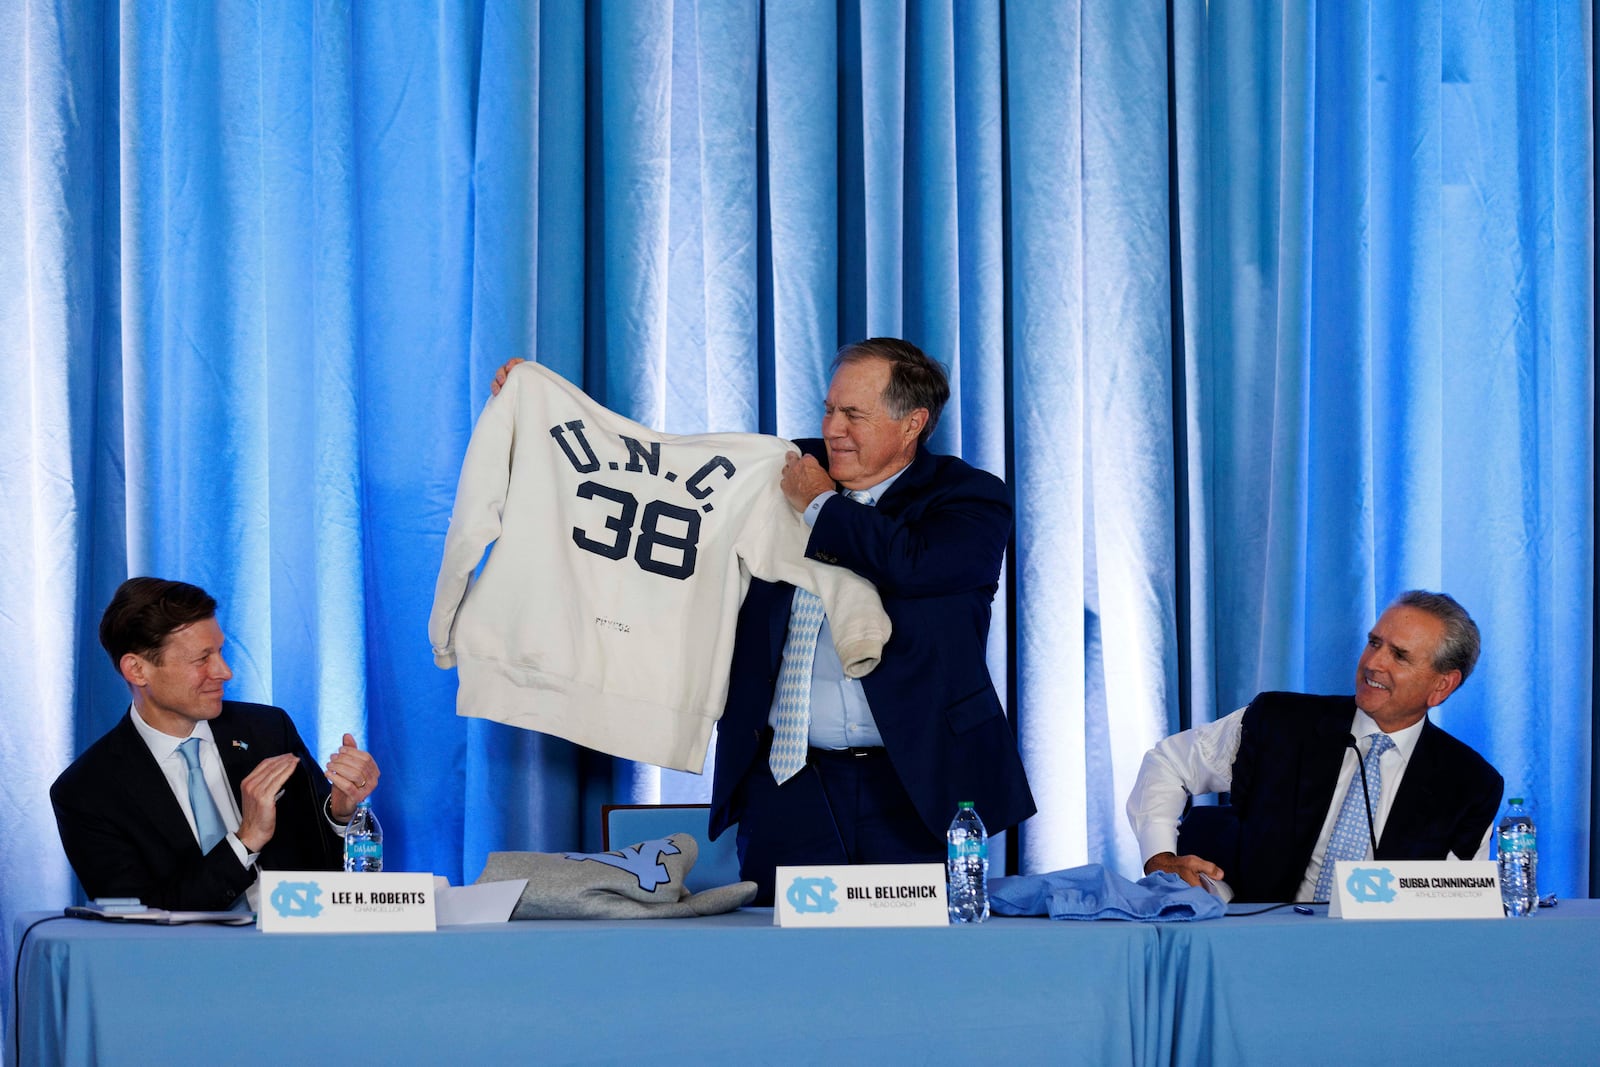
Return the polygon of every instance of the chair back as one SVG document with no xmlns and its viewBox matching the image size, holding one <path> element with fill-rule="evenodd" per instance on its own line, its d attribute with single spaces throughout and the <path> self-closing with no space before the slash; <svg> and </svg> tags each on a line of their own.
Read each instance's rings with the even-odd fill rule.
<svg viewBox="0 0 1600 1067">
<path fill-rule="evenodd" d="M 699 854 L 694 866 L 685 877 L 685 885 L 692 893 L 740 881 L 735 831 L 727 831 L 716 841 L 708 840 L 709 804 L 657 804 L 653 805 L 606 805 L 602 807 L 602 847 L 608 851 L 643 841 L 666 837 L 673 833 L 688 833 L 695 837 L 699 847 Z"/>
</svg>

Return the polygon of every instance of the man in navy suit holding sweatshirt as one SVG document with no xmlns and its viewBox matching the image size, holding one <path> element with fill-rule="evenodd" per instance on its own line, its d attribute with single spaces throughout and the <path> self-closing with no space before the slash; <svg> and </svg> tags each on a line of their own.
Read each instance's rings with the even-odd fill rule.
<svg viewBox="0 0 1600 1067">
<path fill-rule="evenodd" d="M 132 693 L 129 711 L 57 778 L 50 791 L 64 849 L 88 897 L 134 897 L 153 908 L 223 911 L 236 903 L 261 870 L 339 869 L 342 865 L 342 830 L 357 804 L 376 788 L 378 764 L 347 735 L 321 771 L 283 709 L 222 699 L 224 684 L 233 676 L 222 654 L 224 635 L 215 617 L 216 601 L 195 585 L 142 576 L 122 583 L 101 619 L 99 639 Z"/>
<path fill-rule="evenodd" d="M 739 615 L 728 698 L 718 729 L 710 824 L 713 838 L 736 822 L 743 877 L 759 883 L 758 903 L 771 902 L 776 865 L 943 861 L 945 831 L 960 801 L 972 800 L 991 833 L 1010 828 L 1036 810 L 1012 731 L 990 677 L 985 659 L 991 609 L 1013 520 L 1005 483 L 955 457 L 935 455 L 924 447 L 950 394 L 944 370 L 914 345 L 897 338 L 873 338 L 846 346 L 837 354 L 823 415 L 822 440 L 798 440 L 803 456 L 791 458 L 781 481 L 786 498 L 812 528 L 807 557 L 850 569 L 875 585 L 894 629 L 877 669 L 859 680 L 844 677 L 823 617 L 814 643 L 801 637 L 804 598 L 791 586 L 752 581 Z"/>
<path fill-rule="evenodd" d="M 772 904 L 776 865 L 943 862 L 945 832 L 961 801 L 972 800 L 991 834 L 1008 829 L 1036 811 L 1012 728 L 987 670 L 986 653 L 992 606 L 1012 525 L 1010 497 L 1003 481 L 954 457 L 932 454 L 925 446 L 951 393 L 943 368 L 910 342 L 874 337 L 845 346 L 836 356 L 819 439 L 801 439 L 781 478 L 784 495 L 811 528 L 806 557 L 849 569 L 874 584 L 894 630 L 877 667 L 862 679 L 846 678 L 821 609 L 790 586 L 752 579 L 738 616 L 725 709 L 718 723 L 709 831 L 713 839 L 737 823 L 742 877 L 758 883 L 757 904 Z M 500 367 L 492 389 L 501 386 L 515 359 Z"/>
</svg>

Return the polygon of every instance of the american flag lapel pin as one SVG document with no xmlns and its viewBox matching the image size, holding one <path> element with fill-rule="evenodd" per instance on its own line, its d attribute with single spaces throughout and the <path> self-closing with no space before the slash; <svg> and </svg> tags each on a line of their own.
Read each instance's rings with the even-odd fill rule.
<svg viewBox="0 0 1600 1067">
<path fill-rule="evenodd" d="M 232 747 L 243 750 L 248 751 L 249 747 L 248 743 L 234 738 L 231 743 Z"/>
</svg>

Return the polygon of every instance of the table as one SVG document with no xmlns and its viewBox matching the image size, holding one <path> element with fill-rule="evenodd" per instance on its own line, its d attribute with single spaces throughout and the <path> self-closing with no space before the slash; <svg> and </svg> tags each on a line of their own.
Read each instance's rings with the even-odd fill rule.
<svg viewBox="0 0 1600 1067">
<path fill-rule="evenodd" d="M 870 1063 L 988 1061 L 998 1049 L 1020 1058 L 1089 1064 L 1148 1062 L 1159 1044 L 1148 978 L 1156 970 L 1157 931 L 1146 925 L 1009 920 L 949 929 L 785 930 L 773 928 L 770 910 L 749 910 L 722 916 L 677 920 L 540 921 L 444 929 L 432 934 L 264 935 L 249 927 L 145 927 L 64 919 L 37 926 L 21 947 L 19 1034 L 7 1036 L 7 1058 L 20 1035 L 25 1063 L 133 1064 L 207 1062 L 493 1063 L 518 1062 Z M 180 1018 L 179 997 L 194 1009 Z"/>
<path fill-rule="evenodd" d="M 1288 911 L 1160 928 L 1161 1032 L 1172 1035 L 1170 1062 L 1184 1064 L 1233 1063 L 1362 1064 L 1380 1050 L 1383 1062 L 1427 1064 L 1571 1064 L 1600 1062 L 1600 900 L 1573 900 L 1525 919 L 1430 921 L 1347 921 L 1327 919 L 1323 908 L 1310 918 Z"/>
<path fill-rule="evenodd" d="M 1031 1062 L 1094 1064 L 1360 1062 L 1381 1046 L 1385 1062 L 1590 1063 L 1600 1052 L 1600 901 L 1569 901 L 1526 920 L 1358 922 L 1281 912 L 1182 925 L 995 919 L 982 926 L 944 929 L 778 930 L 765 909 L 692 920 L 517 923 L 401 935 L 263 935 L 250 928 L 151 928 L 62 919 L 35 927 L 22 946 L 18 1037 L 30 1063 L 275 1062 L 305 1058 L 361 1063 L 526 1062 L 868 1063 Z M 180 997 L 194 1009 L 184 1018 L 174 1009 Z M 1369 969 L 1369 951 L 1387 962 Z"/>
</svg>

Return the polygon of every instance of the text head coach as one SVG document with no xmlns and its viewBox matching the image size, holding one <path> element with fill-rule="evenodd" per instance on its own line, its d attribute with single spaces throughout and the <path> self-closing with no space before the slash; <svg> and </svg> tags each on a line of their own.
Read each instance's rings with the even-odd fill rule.
<svg viewBox="0 0 1600 1067">
<path fill-rule="evenodd" d="M 1354 696 L 1260 693 L 1247 707 L 1214 722 L 1163 739 L 1145 757 L 1126 807 L 1148 872 L 1170 871 L 1197 885 L 1200 875 L 1227 881 L 1238 901 L 1327 900 L 1332 889 L 1332 866 L 1338 859 L 1432 860 L 1486 858 L 1491 827 L 1503 790 L 1503 779 L 1478 753 L 1428 720 L 1428 710 L 1444 702 L 1470 674 L 1479 656 L 1479 629 L 1461 605 L 1446 594 L 1414 590 L 1399 595 L 1373 627 L 1357 663 Z M 1230 791 L 1238 845 L 1228 857 L 1176 854 L 1177 823 L 1190 794 Z"/>
<path fill-rule="evenodd" d="M 221 652 L 225 637 L 215 617 L 216 601 L 196 585 L 140 576 L 121 584 L 101 618 L 100 641 L 131 692 L 130 712 L 59 775 L 50 792 L 64 849 L 88 897 L 137 897 L 148 906 L 175 909 L 227 909 L 255 881 L 255 869 L 339 869 L 342 865 L 341 831 L 358 803 L 375 789 L 380 769 L 348 733 L 321 773 L 287 714 L 277 707 L 223 700 L 223 686 L 233 675 Z"/>
</svg>

